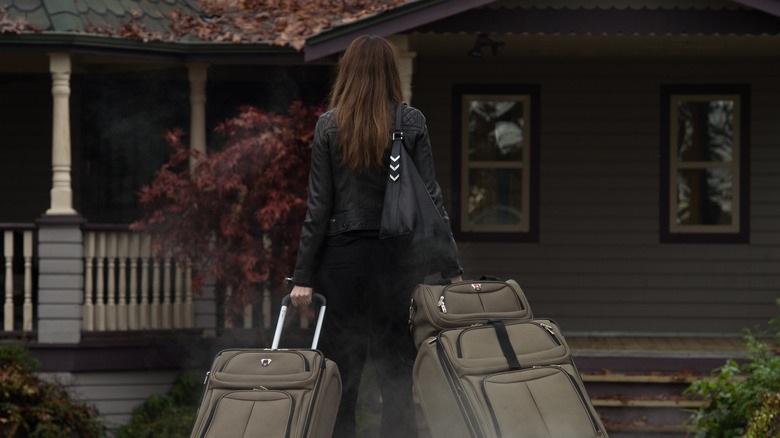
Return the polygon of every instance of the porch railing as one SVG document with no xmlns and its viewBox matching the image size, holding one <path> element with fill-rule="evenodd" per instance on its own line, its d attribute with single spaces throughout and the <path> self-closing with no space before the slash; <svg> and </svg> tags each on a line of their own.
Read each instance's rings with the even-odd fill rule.
<svg viewBox="0 0 780 438">
<path fill-rule="evenodd" d="M 84 231 L 84 253 L 85 267 L 84 300 L 82 316 L 82 328 L 86 331 L 116 331 L 194 328 L 194 307 L 192 297 L 190 267 L 183 263 L 178 263 L 172 257 L 162 258 L 152 257 L 150 239 L 135 233 L 103 227 L 104 229 L 90 229 Z"/>
<path fill-rule="evenodd" d="M 150 238 L 127 230 L 127 226 L 88 224 L 83 229 L 84 291 L 82 309 L 82 330 L 92 332 L 148 330 L 170 330 L 207 327 L 200 327 L 196 320 L 197 315 L 205 316 L 212 328 L 271 328 L 278 311 L 272 307 L 277 304 L 268 289 L 263 290 L 258 305 L 247 305 L 242 316 L 231 319 L 222 314 L 214 315 L 215 304 L 203 306 L 196 316 L 195 302 L 215 302 L 214 296 L 193 296 L 191 267 L 184 263 L 179 263 L 171 257 L 159 258 L 152 255 Z M 2 332 L 27 332 L 35 330 L 37 259 L 36 224 L 0 223 L 0 237 L 2 235 L 4 268 L 0 274 L 0 280 L 4 286 Z M 292 313 L 290 322 L 308 329 L 309 320 Z"/>
<path fill-rule="evenodd" d="M 86 331 L 111 331 L 185 329 L 195 327 L 195 310 L 191 279 L 192 275 L 191 267 L 186 264 L 178 263 L 173 257 L 157 258 L 152 254 L 150 237 L 126 230 L 127 226 L 97 225 L 85 226 L 84 243 L 85 277 L 82 328 Z M 272 319 L 276 316 L 271 308 L 273 304 L 270 291 L 265 288 L 259 306 L 247 305 L 239 318 L 229 318 L 225 315 L 218 315 L 219 326 L 226 328 L 252 328 L 260 325 L 264 328 L 270 328 Z M 307 328 L 309 322 L 307 318 L 299 318 L 300 328 Z M 228 285 L 226 294 L 230 295 L 231 289 Z"/>
<path fill-rule="evenodd" d="M 19 224 L 1 223 L 0 228 L 3 239 L 3 251 L 4 269 L 2 275 L 4 285 L 3 314 L 3 330 L 8 332 L 19 330 L 25 332 L 33 330 L 33 313 L 34 309 L 33 300 L 33 273 L 34 269 L 33 248 L 35 224 Z"/>
</svg>

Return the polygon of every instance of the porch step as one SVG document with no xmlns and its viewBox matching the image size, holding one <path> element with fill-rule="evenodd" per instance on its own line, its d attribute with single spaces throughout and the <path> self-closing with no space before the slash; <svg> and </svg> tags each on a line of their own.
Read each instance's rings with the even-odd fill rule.
<svg viewBox="0 0 780 438">
<path fill-rule="evenodd" d="M 683 395 L 683 391 L 694 381 L 701 377 L 679 373 L 671 374 L 654 373 L 650 374 L 611 374 L 583 374 L 582 377 L 594 406 L 602 419 L 611 438 L 659 437 L 668 438 L 684 438 L 688 431 L 685 423 L 693 411 L 704 404 L 701 400 L 691 399 Z"/>
<path fill-rule="evenodd" d="M 566 336 L 577 364 L 588 392 L 609 433 L 610 438 L 683 438 L 690 436 L 686 423 L 695 410 L 702 405 L 702 401 L 689 398 L 682 394 L 692 382 L 709 376 L 712 370 L 723 365 L 728 359 L 742 359 L 746 353 L 743 339 L 735 336 L 703 335 L 636 335 L 614 334 L 602 335 L 575 334 Z"/>
</svg>

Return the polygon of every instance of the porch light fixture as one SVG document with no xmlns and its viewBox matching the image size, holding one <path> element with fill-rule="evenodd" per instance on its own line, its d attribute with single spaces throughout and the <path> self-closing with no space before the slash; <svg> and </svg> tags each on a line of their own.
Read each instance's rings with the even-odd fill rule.
<svg viewBox="0 0 780 438">
<path fill-rule="evenodd" d="M 499 49 L 506 43 L 492 40 L 485 34 L 479 34 L 475 43 L 472 49 L 468 53 L 468 55 L 473 57 L 480 58 L 484 57 L 483 48 L 486 47 L 490 47 L 492 51 L 492 56 L 497 56 Z"/>
</svg>

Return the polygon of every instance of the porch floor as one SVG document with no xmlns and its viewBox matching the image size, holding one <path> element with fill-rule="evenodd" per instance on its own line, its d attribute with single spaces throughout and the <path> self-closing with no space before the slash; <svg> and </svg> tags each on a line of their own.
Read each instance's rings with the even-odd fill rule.
<svg viewBox="0 0 780 438">
<path fill-rule="evenodd" d="M 573 334 L 565 336 L 581 374 L 598 373 L 605 371 L 628 374 L 669 373 L 685 373 L 693 375 L 709 375 L 711 371 L 725 364 L 727 360 L 739 360 L 744 358 L 747 352 L 745 341 L 742 337 L 737 336 L 639 335 L 626 336 L 612 335 L 580 335 Z"/>
</svg>

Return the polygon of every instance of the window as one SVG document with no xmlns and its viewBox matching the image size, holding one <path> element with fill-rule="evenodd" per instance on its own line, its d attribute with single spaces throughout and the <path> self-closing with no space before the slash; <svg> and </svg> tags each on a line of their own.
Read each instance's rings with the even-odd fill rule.
<svg viewBox="0 0 780 438">
<path fill-rule="evenodd" d="M 453 230 L 459 240 L 515 240 L 536 241 L 538 217 L 538 130 L 539 87 L 511 85 L 461 85 L 454 88 L 454 173 L 454 210 L 452 216 Z"/>
<path fill-rule="evenodd" d="M 661 193 L 661 240 L 667 242 L 748 242 L 749 202 L 749 90 L 748 86 L 724 85 L 720 86 L 666 86 L 662 88 Z"/>
</svg>

